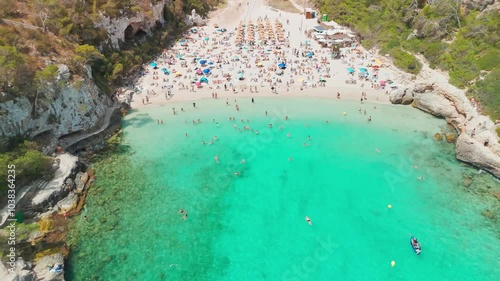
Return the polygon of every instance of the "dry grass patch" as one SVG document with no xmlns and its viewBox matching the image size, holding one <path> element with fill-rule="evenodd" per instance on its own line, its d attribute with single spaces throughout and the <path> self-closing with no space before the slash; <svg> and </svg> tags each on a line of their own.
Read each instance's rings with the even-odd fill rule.
<svg viewBox="0 0 500 281">
<path fill-rule="evenodd" d="M 267 0 L 266 3 L 269 6 L 278 10 L 285 11 L 283 12 L 297 13 L 301 13 L 301 11 L 296 8 L 289 0 Z"/>
</svg>

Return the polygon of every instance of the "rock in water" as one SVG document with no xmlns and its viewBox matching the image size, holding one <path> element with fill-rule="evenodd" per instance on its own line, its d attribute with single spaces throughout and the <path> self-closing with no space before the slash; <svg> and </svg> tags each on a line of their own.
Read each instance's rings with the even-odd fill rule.
<svg viewBox="0 0 500 281">
<path fill-rule="evenodd" d="M 436 133 L 433 137 L 433 139 L 437 141 L 441 141 L 443 140 L 443 136 L 439 133 Z"/>
<path fill-rule="evenodd" d="M 446 137 L 446 141 L 449 143 L 453 143 L 456 141 L 456 137 L 455 134 L 449 133 L 448 133 L 444 136 Z"/>
<path fill-rule="evenodd" d="M 468 177 L 465 177 L 463 181 L 463 183 L 465 187 L 469 187 L 472 183 L 472 178 Z"/>
<path fill-rule="evenodd" d="M 456 155 L 457 159 L 466 162 L 470 163 L 481 169 L 485 170 L 491 173 L 498 178 L 500 178 L 500 156 L 494 153 L 490 148 L 486 146 L 482 143 L 472 138 L 468 134 L 463 133 L 458 136 L 456 143 Z"/>
</svg>

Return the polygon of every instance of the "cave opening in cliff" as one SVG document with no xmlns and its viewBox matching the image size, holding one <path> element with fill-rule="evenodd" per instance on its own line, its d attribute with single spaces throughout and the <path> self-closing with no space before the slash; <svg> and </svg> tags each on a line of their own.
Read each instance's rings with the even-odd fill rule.
<svg viewBox="0 0 500 281">
<path fill-rule="evenodd" d="M 124 36 L 125 40 L 133 40 L 140 39 L 144 38 L 147 34 L 144 30 L 138 28 L 134 28 L 133 25 L 128 25 L 124 32 Z"/>
</svg>

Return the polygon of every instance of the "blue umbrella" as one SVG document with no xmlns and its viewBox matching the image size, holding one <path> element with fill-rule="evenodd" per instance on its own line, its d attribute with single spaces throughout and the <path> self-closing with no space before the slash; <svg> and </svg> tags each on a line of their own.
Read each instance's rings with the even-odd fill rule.
<svg viewBox="0 0 500 281">
<path fill-rule="evenodd" d="M 283 63 L 281 63 L 277 66 L 281 69 L 285 69 L 286 68 L 286 64 L 282 62 Z"/>
<path fill-rule="evenodd" d="M 210 73 L 210 69 L 206 68 L 208 69 L 204 69 L 203 72 L 203 73 L 207 74 Z"/>
<path fill-rule="evenodd" d="M 310 58 L 313 56 L 313 53 L 311 52 L 306 55 Z"/>
<path fill-rule="evenodd" d="M 362 72 L 367 72 L 367 69 L 365 68 L 360 68 L 359 70 Z"/>
<path fill-rule="evenodd" d="M 203 82 L 208 84 L 209 81 L 208 80 L 206 77 L 202 77 L 199 82 L 202 83 L 203 83 Z"/>
<path fill-rule="evenodd" d="M 209 38 L 207 37 L 203 40 L 208 41 L 209 41 Z"/>
<path fill-rule="evenodd" d="M 162 68 L 161 71 L 165 72 L 169 71 L 165 68 Z"/>
<path fill-rule="evenodd" d="M 211 62 L 208 62 L 208 65 L 213 65 L 215 63 Z"/>
<path fill-rule="evenodd" d="M 347 68 L 347 69 L 349 73 L 353 73 L 354 71 L 354 69 L 352 68 Z"/>
<path fill-rule="evenodd" d="M 151 62 L 150 65 L 152 67 L 157 67 L 157 63 L 155 62 Z"/>
<path fill-rule="evenodd" d="M 207 61 L 205 60 L 200 60 L 200 64 L 203 65 L 207 63 Z"/>
<path fill-rule="evenodd" d="M 177 58 L 182 58 L 183 55 L 182 54 L 178 54 Z"/>
</svg>

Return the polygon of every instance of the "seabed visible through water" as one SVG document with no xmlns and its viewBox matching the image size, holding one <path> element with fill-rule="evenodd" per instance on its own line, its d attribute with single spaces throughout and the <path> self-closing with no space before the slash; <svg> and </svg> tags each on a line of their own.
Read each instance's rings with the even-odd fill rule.
<svg viewBox="0 0 500 281">
<path fill-rule="evenodd" d="M 313 98 L 259 98 L 254 105 L 249 99 L 238 98 L 239 112 L 235 110 L 233 101 L 225 107 L 225 100 L 199 100 L 195 110 L 190 102 L 146 108 L 133 112 L 125 118 L 123 140 L 117 152 L 96 162 L 97 179 L 89 194 L 85 212 L 73 223 L 69 242 L 73 248 L 67 275 L 68 280 L 273 280 L 422 280 L 496 280 L 500 274 L 499 223 L 484 213 L 498 214 L 499 202 L 487 192 L 499 186 L 492 178 L 458 162 L 455 158 L 453 144 L 433 141 L 434 133 L 447 131 L 445 122 L 411 108 L 376 104 Z M 422 244 L 422 254 L 417 257 L 410 246 L 409 235 L 414 234 Z M 186 111 L 173 116 L 172 106 Z M 185 221 L 178 210 L 183 209 L 189 215 Z M 465 178 L 473 179 L 468 188 L 463 183 Z M 312 226 L 305 221 L 305 216 L 311 218 Z M 259 131 L 258 135 L 243 126 Z M 83 220 L 83 214 L 89 217 L 88 223 Z M 372 123 L 366 121 L 368 115 L 372 116 Z M 191 123 L 201 118 L 200 125 Z M 161 117 L 165 124 L 156 124 Z M 213 161 L 217 154 L 220 164 Z"/>
</svg>

